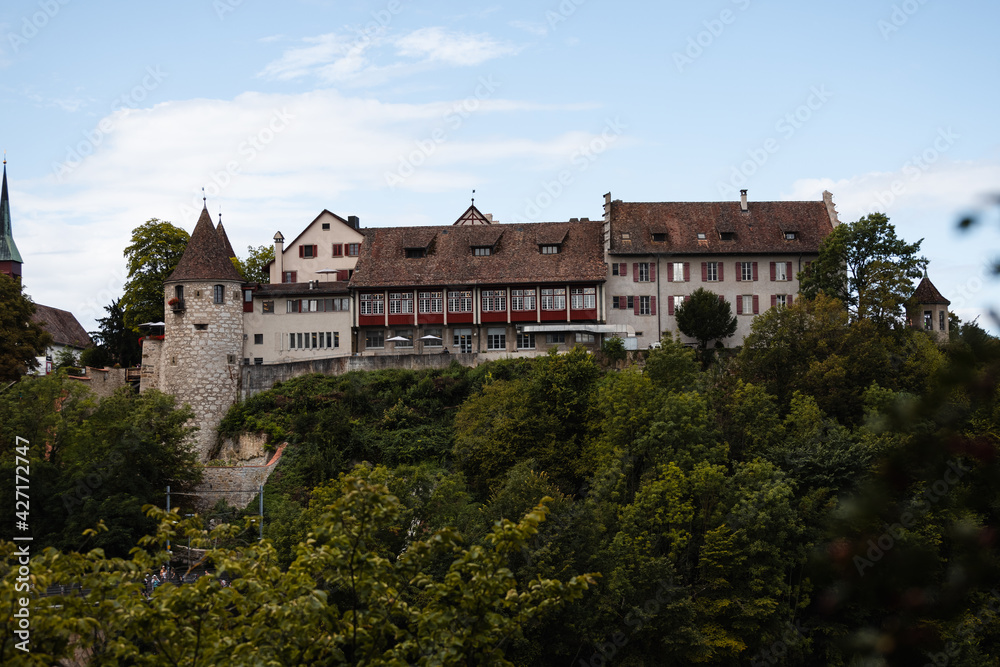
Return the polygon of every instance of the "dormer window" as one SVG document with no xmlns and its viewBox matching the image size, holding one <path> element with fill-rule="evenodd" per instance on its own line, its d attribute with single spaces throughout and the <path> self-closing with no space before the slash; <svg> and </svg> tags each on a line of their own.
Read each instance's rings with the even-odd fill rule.
<svg viewBox="0 0 1000 667">
<path fill-rule="evenodd" d="M 784 236 L 785 240 L 797 240 L 798 236 L 797 232 L 793 231 L 786 231 L 785 233 L 784 231 Z"/>
<path fill-rule="evenodd" d="M 560 246 L 557 244 L 544 244 L 540 246 L 540 250 L 541 254 L 558 254 L 560 251 Z"/>
<path fill-rule="evenodd" d="M 492 246 L 473 246 L 473 256 L 490 256 L 492 253 Z"/>
<path fill-rule="evenodd" d="M 630 241 L 630 233 L 628 232 L 622 232 L 621 237 L 622 241 Z"/>
<path fill-rule="evenodd" d="M 735 241 L 735 232 L 720 232 L 720 239 L 723 241 Z"/>
<path fill-rule="evenodd" d="M 405 254 L 406 258 L 409 259 L 424 258 L 426 255 L 426 248 L 405 248 Z"/>
<path fill-rule="evenodd" d="M 666 242 L 666 233 L 652 233 L 651 236 L 653 242 L 660 243 Z"/>
<path fill-rule="evenodd" d="M 698 234 L 697 232 L 697 239 L 700 240 L 705 240 L 707 239 L 707 235 L 703 232 L 699 232 Z"/>
</svg>

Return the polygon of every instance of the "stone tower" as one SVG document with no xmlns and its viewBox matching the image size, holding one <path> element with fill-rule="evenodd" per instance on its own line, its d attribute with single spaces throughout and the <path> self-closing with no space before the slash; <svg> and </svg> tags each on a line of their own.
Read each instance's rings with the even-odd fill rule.
<svg viewBox="0 0 1000 667">
<path fill-rule="evenodd" d="M 164 337 L 159 351 L 150 348 L 150 360 L 157 367 L 150 375 L 151 385 L 191 406 L 195 414 L 194 421 L 199 428 L 193 439 L 201 461 L 211 460 L 218 448 L 217 427 L 225 413 L 238 399 L 243 343 L 242 279 L 230 259 L 232 250 L 223 228 L 215 228 L 206 207 L 202 212 L 184 253 L 176 268 L 164 284 L 166 311 Z"/>
<path fill-rule="evenodd" d="M 948 342 L 950 327 L 948 308 L 951 302 L 941 294 L 930 280 L 925 269 L 923 278 L 911 297 L 908 315 L 911 326 L 925 330 L 933 333 L 939 342 Z"/>
</svg>

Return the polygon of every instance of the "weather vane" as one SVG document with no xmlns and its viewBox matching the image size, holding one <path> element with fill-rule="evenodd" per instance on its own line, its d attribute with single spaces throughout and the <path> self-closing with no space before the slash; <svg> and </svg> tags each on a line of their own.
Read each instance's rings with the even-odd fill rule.
<svg viewBox="0 0 1000 667">
<path fill-rule="evenodd" d="M 472 192 L 473 196 L 472 197 L 472 205 L 474 205 L 475 197 L 474 199 L 475 189 L 473 189 Z"/>
</svg>

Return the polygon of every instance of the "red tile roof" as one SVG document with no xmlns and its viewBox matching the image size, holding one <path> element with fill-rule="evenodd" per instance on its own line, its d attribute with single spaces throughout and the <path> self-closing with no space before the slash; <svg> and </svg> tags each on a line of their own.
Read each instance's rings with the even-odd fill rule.
<svg viewBox="0 0 1000 667">
<path fill-rule="evenodd" d="M 229 257 L 236 257 L 236 254 L 224 229 L 221 218 L 216 228 L 217 232 Z"/>
<path fill-rule="evenodd" d="M 754 253 L 781 254 L 817 253 L 820 242 L 834 229 L 825 201 L 771 201 L 749 202 L 747 212 L 741 211 L 741 202 L 676 202 L 634 203 L 617 200 L 611 203 L 611 254 L 625 255 L 674 254 L 743 254 Z M 721 240 L 720 232 L 734 232 L 734 240 Z M 663 242 L 653 242 L 653 233 L 667 235 Z M 796 232 L 796 240 L 785 240 L 785 233 Z M 705 239 L 698 239 L 698 233 L 704 233 Z"/>
<path fill-rule="evenodd" d="M 352 288 L 407 286 L 482 285 L 583 282 L 605 281 L 607 272 L 603 255 L 602 222 L 562 222 L 558 223 L 495 223 L 489 226 L 451 226 L 372 228 L 363 231 L 366 237 L 350 284 Z M 553 243 L 556 238 L 563 240 L 559 253 L 542 255 L 539 245 Z M 426 256 L 418 258 L 406 258 L 406 248 L 426 248 Z M 492 253 L 487 256 L 474 256 L 472 247 L 492 245 Z"/>
<path fill-rule="evenodd" d="M 39 304 L 35 304 L 35 313 L 32 319 L 44 327 L 47 332 L 51 334 L 54 342 L 58 344 L 83 349 L 91 346 L 92 342 L 89 336 L 71 312 Z"/>
<path fill-rule="evenodd" d="M 914 292 L 913 298 L 917 304 L 940 304 L 949 305 L 950 301 L 941 294 L 926 275 L 925 275 Z"/>
<path fill-rule="evenodd" d="M 208 210 L 204 208 L 177 267 L 166 281 L 221 280 L 243 282 L 242 278 L 231 262 L 229 252 L 212 222 Z"/>
</svg>

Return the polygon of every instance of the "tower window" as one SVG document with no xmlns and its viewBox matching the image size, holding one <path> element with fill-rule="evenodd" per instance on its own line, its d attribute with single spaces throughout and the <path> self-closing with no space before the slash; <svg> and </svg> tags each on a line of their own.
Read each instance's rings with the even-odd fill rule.
<svg viewBox="0 0 1000 667">
<path fill-rule="evenodd" d="M 215 285 L 213 288 L 213 302 L 216 304 L 224 304 L 224 285 Z"/>
</svg>

